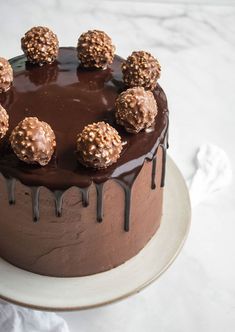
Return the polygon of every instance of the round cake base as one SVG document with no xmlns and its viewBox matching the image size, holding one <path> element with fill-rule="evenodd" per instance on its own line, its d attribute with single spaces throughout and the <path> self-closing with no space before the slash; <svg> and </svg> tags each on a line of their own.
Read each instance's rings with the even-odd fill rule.
<svg viewBox="0 0 235 332">
<path fill-rule="evenodd" d="M 189 230 L 191 214 L 190 201 L 187 188 L 184 180 L 179 170 L 172 160 L 168 157 L 167 161 L 166 180 L 164 199 L 163 218 L 159 229 L 147 245 L 139 254 L 120 266 L 109 271 L 85 277 L 63 278 L 48 277 L 35 274 L 19 269 L 0 258 L 0 297 L 10 302 L 35 309 L 54 311 L 67 311 L 85 309 L 96 307 L 114 302 L 125 298 L 138 292 L 157 279 L 160 275 L 164 273 L 178 255 L 183 246 Z"/>
</svg>

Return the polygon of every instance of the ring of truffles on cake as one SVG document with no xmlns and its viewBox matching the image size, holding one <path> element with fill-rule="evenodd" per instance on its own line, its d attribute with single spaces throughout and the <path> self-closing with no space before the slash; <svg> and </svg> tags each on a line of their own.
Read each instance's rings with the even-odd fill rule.
<svg viewBox="0 0 235 332">
<path fill-rule="evenodd" d="M 0 256 L 19 267 L 35 273 L 52 276 L 82 276 L 106 271 L 123 263 L 138 253 L 157 231 L 161 221 L 168 132 L 168 113 L 167 100 L 164 92 L 158 83 L 161 72 L 161 67 L 157 59 L 147 51 L 142 50 L 133 52 L 125 60 L 114 53 L 116 48 L 110 36 L 103 31 L 97 29 L 84 32 L 78 37 L 74 47 L 59 47 L 59 38 L 50 28 L 42 26 L 35 26 L 28 30 L 21 39 L 21 48 L 24 54 L 9 60 L 0 57 L 0 189 L 1 193 L 0 240 Z M 36 226 L 31 221 L 38 222 Z"/>
<path fill-rule="evenodd" d="M 117 124 L 121 125 L 129 132 L 135 134 L 144 129 L 150 127 L 153 123 L 157 114 L 157 106 L 156 101 L 151 91 L 145 91 L 145 89 L 153 90 L 156 86 L 157 80 L 160 76 L 161 68 L 159 63 L 150 53 L 142 51 L 134 52 L 122 63 L 123 81 L 127 87 L 134 87 L 121 93 L 116 100 L 116 110 L 115 115 Z M 35 117 L 29 117 L 22 120 L 15 128 L 12 132 L 10 139 L 11 145 L 14 152 L 20 160 L 30 164 L 38 163 L 39 165 L 44 166 L 49 163 L 56 147 L 55 135 L 49 124 L 39 120 Z M 120 156 L 122 148 L 121 139 L 117 131 L 107 123 L 100 122 L 91 124 L 85 127 L 82 133 L 78 133 L 77 146 L 77 153 L 78 159 L 83 165 L 97 169 L 101 168 L 105 168 L 115 163 Z M 81 34 L 78 40 L 77 49 L 78 58 L 84 68 L 95 69 L 104 69 L 113 62 L 115 49 L 111 39 L 105 32 L 98 30 L 90 30 Z M 27 58 L 30 63 L 40 65 L 53 63 L 58 56 L 59 48 L 59 44 L 57 36 L 49 28 L 41 26 L 31 28 L 21 39 L 21 47 Z M 6 92 L 11 86 L 13 79 L 13 71 L 9 62 L 5 58 L 0 58 L 0 92 Z M 6 132 L 4 128 L 8 127 L 8 115 L 1 106 L 0 120 L 2 118 L 0 131 L 2 138 Z"/>
</svg>

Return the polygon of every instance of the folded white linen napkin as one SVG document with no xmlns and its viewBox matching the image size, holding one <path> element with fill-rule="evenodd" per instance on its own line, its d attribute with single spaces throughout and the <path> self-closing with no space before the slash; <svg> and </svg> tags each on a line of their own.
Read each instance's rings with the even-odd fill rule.
<svg viewBox="0 0 235 332">
<path fill-rule="evenodd" d="M 225 152 L 217 146 L 210 144 L 203 144 L 200 148 L 196 156 L 196 170 L 192 178 L 188 183 L 192 206 L 196 205 L 210 196 L 215 192 L 222 189 L 230 183 L 232 178 L 232 169 L 228 158 Z M 9 304 L 3 301 L 0 301 L 0 332 L 69 332 L 69 328 L 63 318 L 56 314 L 38 311 L 22 308 L 18 306 Z"/>
<path fill-rule="evenodd" d="M 3 332 L 69 332 L 69 328 L 63 318 L 54 313 L 45 312 L 28 309 L 7 303 L 7 302 L 0 300 L 0 331 Z"/>
<path fill-rule="evenodd" d="M 199 150 L 196 156 L 196 170 L 191 180 L 188 181 L 188 184 L 192 207 L 197 205 L 208 198 L 214 193 L 222 189 L 231 183 L 232 179 L 232 170 L 230 162 L 227 155 L 224 150 L 212 144 L 207 143 L 202 145 Z"/>
</svg>

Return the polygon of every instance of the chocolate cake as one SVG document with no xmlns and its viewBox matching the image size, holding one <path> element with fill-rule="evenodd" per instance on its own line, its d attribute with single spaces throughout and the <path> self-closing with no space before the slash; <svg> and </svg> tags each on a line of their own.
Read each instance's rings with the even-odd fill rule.
<svg viewBox="0 0 235 332">
<path fill-rule="evenodd" d="M 134 52 L 125 60 L 114 54 L 115 48 L 110 37 L 101 31 L 95 30 L 82 34 L 78 41 L 77 47 L 59 47 L 57 36 L 46 27 L 35 27 L 26 33 L 22 40 L 22 47 L 24 54 L 8 61 L 0 57 L 0 256 L 16 266 L 31 272 L 49 276 L 66 277 L 91 275 L 114 268 L 136 255 L 148 242 L 158 229 L 161 221 L 168 131 L 168 113 L 166 95 L 157 82 L 161 69 L 157 60 L 147 52 Z"/>
</svg>

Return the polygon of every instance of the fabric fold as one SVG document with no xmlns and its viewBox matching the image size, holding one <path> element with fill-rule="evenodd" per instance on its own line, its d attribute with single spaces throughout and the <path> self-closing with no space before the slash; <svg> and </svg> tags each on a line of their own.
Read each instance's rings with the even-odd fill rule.
<svg viewBox="0 0 235 332">
<path fill-rule="evenodd" d="M 196 156 L 196 170 L 190 181 L 188 181 L 188 184 L 192 207 L 197 205 L 208 198 L 214 193 L 221 190 L 230 184 L 232 180 L 232 168 L 228 157 L 224 150 L 213 144 L 206 143 L 201 146 Z"/>
</svg>

